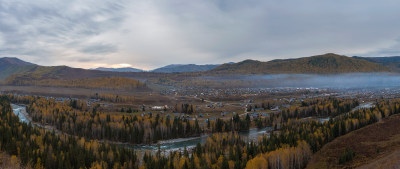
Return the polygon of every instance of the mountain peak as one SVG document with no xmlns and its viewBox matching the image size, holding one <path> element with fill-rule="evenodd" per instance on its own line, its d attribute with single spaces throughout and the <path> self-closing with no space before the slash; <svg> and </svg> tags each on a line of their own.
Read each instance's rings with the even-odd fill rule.
<svg viewBox="0 0 400 169">
<path fill-rule="evenodd" d="M 0 62 L 3 62 L 4 64 L 8 64 L 20 66 L 25 66 L 34 65 L 34 64 L 27 62 L 24 61 L 18 58 L 14 57 L 2 57 L 4 58 L 0 58 Z"/>
<path fill-rule="evenodd" d="M 261 62 L 257 60 L 247 59 L 245 60 L 244 60 L 238 63 L 254 63 Z"/>
</svg>

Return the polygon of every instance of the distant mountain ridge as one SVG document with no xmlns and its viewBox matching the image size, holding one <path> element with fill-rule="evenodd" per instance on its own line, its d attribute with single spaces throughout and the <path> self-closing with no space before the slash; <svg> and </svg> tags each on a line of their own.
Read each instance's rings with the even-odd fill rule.
<svg viewBox="0 0 400 169">
<path fill-rule="evenodd" d="M 225 64 L 210 70 L 210 73 L 219 74 L 289 74 L 293 73 L 302 74 L 327 74 L 344 73 L 367 72 L 389 72 L 393 70 L 380 64 L 361 59 L 353 58 L 341 55 L 331 53 L 327 53 L 327 54 L 308 57 L 299 58 L 295 59 L 283 59 L 275 60 L 264 62 L 253 60 L 247 60 L 233 64 Z"/>
<path fill-rule="evenodd" d="M 210 64 L 205 65 L 189 64 L 173 64 L 158 68 L 149 71 L 147 72 L 165 73 L 174 73 L 193 72 L 198 72 L 207 71 L 219 66 L 221 65 L 219 64 L 214 64 L 216 65 Z M 113 68 L 100 67 L 93 69 L 89 69 L 92 70 L 106 71 L 115 72 L 146 72 L 145 70 L 138 69 L 130 67 L 120 68 Z"/>
<path fill-rule="evenodd" d="M 73 68 L 66 66 L 41 66 L 31 63 L 23 61 L 17 58 L 0 58 L 0 81 L 6 81 L 16 84 L 22 81 L 50 79 L 77 79 L 88 78 L 111 77 L 123 77 L 145 79 L 150 78 L 157 78 L 161 75 L 158 73 L 168 73 L 177 72 L 178 77 L 180 72 L 185 76 L 199 76 L 241 74 L 245 75 L 248 74 L 328 74 L 351 73 L 364 72 L 368 73 L 373 72 L 400 72 L 400 57 L 366 58 L 368 57 L 350 57 L 329 53 L 328 54 L 292 59 L 283 59 L 264 62 L 253 60 L 246 60 L 236 63 L 229 63 L 221 65 L 197 65 L 193 64 L 183 65 L 170 65 L 148 72 L 134 72 L 135 68 L 127 68 L 128 70 L 121 69 L 107 71 L 91 70 L 77 68 Z"/>
<path fill-rule="evenodd" d="M 19 67 L 14 64 L 7 64 L 11 67 L 17 68 L 17 70 L 27 70 L 25 71 L 17 71 L 0 80 L 0 85 L 19 86 L 29 86 L 56 87 L 72 87 L 85 88 L 108 89 L 125 89 L 134 90 L 132 89 L 148 90 L 145 84 L 136 79 L 132 77 L 132 72 L 112 72 L 106 71 L 90 70 L 78 68 L 73 68 L 66 66 L 41 66 L 35 65 L 32 67 L 31 65 Z M 125 86 L 132 86 L 130 87 L 125 87 L 121 88 L 120 85 Z M 0 74 L 4 73 L 0 70 Z"/>
<path fill-rule="evenodd" d="M 133 68 L 129 67 L 117 68 L 113 68 L 97 67 L 99 68 L 91 69 L 92 70 L 106 71 L 117 72 L 144 72 L 144 70 Z"/>
<path fill-rule="evenodd" d="M 210 64 L 205 65 L 187 64 L 172 64 L 163 67 L 152 70 L 152 72 L 167 73 L 187 72 L 197 72 L 208 71 L 217 67 L 221 65 L 215 64 L 216 65 Z"/>
</svg>

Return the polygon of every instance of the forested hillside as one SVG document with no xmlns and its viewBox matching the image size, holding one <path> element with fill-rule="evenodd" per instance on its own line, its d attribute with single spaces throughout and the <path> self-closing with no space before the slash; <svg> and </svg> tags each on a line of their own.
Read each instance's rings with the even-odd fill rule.
<svg viewBox="0 0 400 169">
<path fill-rule="evenodd" d="M 397 72 L 400 72 L 400 56 L 384 57 L 358 57 L 357 56 L 353 57 L 353 58 L 365 60 L 376 63 L 380 64 L 389 68 Z"/>
<path fill-rule="evenodd" d="M 295 59 L 275 60 L 267 62 L 263 62 L 252 60 L 246 60 L 238 63 L 232 64 L 225 64 L 218 67 L 210 71 L 210 73 L 223 74 L 287 74 L 294 73 L 299 74 L 303 73 L 318 74 L 346 73 L 359 72 L 389 72 L 390 69 L 382 65 L 364 60 L 349 57 L 335 54 L 331 53 L 327 54 L 301 58 Z"/>
</svg>

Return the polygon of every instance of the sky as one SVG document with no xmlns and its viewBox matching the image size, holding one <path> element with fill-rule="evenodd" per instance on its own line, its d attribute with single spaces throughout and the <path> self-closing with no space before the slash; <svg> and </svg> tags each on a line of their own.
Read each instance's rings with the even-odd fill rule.
<svg viewBox="0 0 400 169">
<path fill-rule="evenodd" d="M 330 53 L 335 53 L 351 56 L 389 56 L 400 55 L 400 9 L 400 1 L 396 0 L 301 0 L 145 0 L 36 0 L 32 1 L 22 0 L 0 0 L 0 57 L 17 57 L 23 60 L 45 66 L 62 65 L 84 68 L 107 67 L 133 67 L 148 70 L 171 64 L 216 64 L 241 61 L 247 59 L 266 61 L 274 59 L 295 58 Z"/>
</svg>

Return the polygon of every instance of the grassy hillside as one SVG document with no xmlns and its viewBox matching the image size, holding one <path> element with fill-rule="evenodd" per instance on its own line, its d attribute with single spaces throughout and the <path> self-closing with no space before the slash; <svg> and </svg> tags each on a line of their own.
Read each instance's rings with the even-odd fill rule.
<svg viewBox="0 0 400 169">
<path fill-rule="evenodd" d="M 277 74 L 292 73 L 327 74 L 341 73 L 362 72 L 389 72 L 390 70 L 382 65 L 365 60 L 357 59 L 345 56 L 329 53 L 327 54 L 301 58 L 296 59 L 276 60 L 271 61 L 267 62 L 263 62 L 252 60 L 246 60 L 238 63 L 232 64 L 225 64 L 218 67 L 210 71 L 212 73 L 223 74 L 221 73 L 230 74 Z"/>
<path fill-rule="evenodd" d="M 318 152 L 314 154 L 307 167 L 308 169 L 337 168 L 353 168 L 366 165 L 366 168 L 391 168 L 398 165 L 399 156 L 393 160 L 393 153 L 400 151 L 400 124 L 400 115 L 394 115 L 379 122 L 360 129 L 340 137 L 327 144 Z M 343 164 L 339 164 L 339 159 L 344 153 L 346 149 L 348 149 L 355 153 L 353 159 Z M 389 163 L 378 163 L 381 161 L 386 161 L 389 160 Z M 367 167 L 372 166 L 374 167 Z"/>
</svg>

